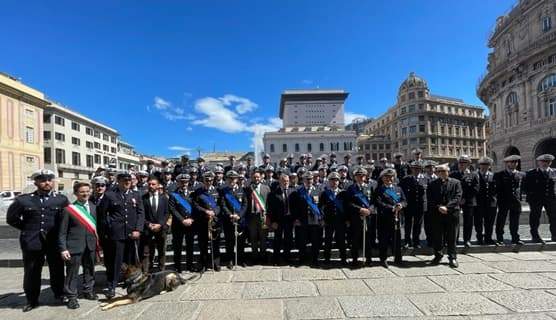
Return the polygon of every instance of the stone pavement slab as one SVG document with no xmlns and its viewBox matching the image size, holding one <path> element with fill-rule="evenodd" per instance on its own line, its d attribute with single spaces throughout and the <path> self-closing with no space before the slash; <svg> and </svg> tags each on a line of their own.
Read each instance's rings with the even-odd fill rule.
<svg viewBox="0 0 556 320">
<path fill-rule="evenodd" d="M 407 298 L 401 295 L 381 295 L 379 296 L 351 296 L 339 297 L 338 299 L 342 308 L 348 317 L 405 317 L 418 316 L 422 314 Z"/>
<path fill-rule="evenodd" d="M 460 265 L 459 266 L 456 270 L 457 271 L 464 274 L 486 274 L 497 273 L 501 273 L 503 272 L 499 270 L 491 267 L 481 262 L 476 262 L 464 263 L 460 261 Z"/>
<path fill-rule="evenodd" d="M 441 265 L 433 266 L 429 265 L 425 265 L 420 267 L 413 267 L 401 268 L 393 266 L 389 268 L 395 274 L 402 277 L 421 276 L 444 275 L 448 275 L 452 274 L 456 275 L 460 273 L 451 268 L 447 265 Z"/>
<path fill-rule="evenodd" d="M 443 288 L 450 292 L 469 292 L 488 291 L 511 290 L 514 288 L 502 282 L 483 274 L 475 274 L 473 275 L 458 275 L 436 276 L 428 277 L 434 282 Z"/>
<path fill-rule="evenodd" d="M 493 315 L 489 315 L 473 316 L 468 319 L 472 320 L 551 320 L 555 319 L 548 314 L 542 313 L 536 313 L 526 314 L 520 313 L 522 314 L 515 314 Z"/>
<path fill-rule="evenodd" d="M 303 297 L 316 296 L 318 295 L 316 287 L 313 283 L 306 281 L 298 281 L 292 282 L 280 281 L 282 282 L 252 283 L 245 283 L 245 290 L 243 294 L 243 299 L 253 299 L 276 298 L 288 298 Z"/>
<path fill-rule="evenodd" d="M 354 269 L 350 269 L 344 268 L 342 270 L 348 278 L 360 279 L 375 278 L 395 277 L 396 275 L 389 270 L 381 267 L 364 267 L 366 268 Z"/>
<path fill-rule="evenodd" d="M 328 270 L 324 269 L 302 268 L 295 269 L 291 269 L 283 270 L 282 275 L 283 280 L 288 281 L 316 280 L 323 280 L 342 279 L 346 278 L 345 274 L 339 269 L 330 269 Z"/>
<path fill-rule="evenodd" d="M 445 292 L 442 288 L 425 277 L 408 277 L 406 278 L 398 277 L 396 278 L 372 279 L 364 279 L 365 283 L 371 288 L 374 293 L 379 294 L 387 294 L 391 295 L 398 294 L 423 293 L 430 292 Z"/>
<path fill-rule="evenodd" d="M 515 260 L 511 261 L 489 262 L 487 265 L 496 269 L 509 273 L 516 273 L 523 272 L 527 273 L 536 272 L 556 272 L 556 264 L 545 261 L 526 261 Z"/>
<path fill-rule="evenodd" d="M 425 315 L 438 315 L 442 316 L 455 315 L 468 315 L 491 314 L 501 314 L 509 312 L 506 309 L 482 296 L 477 293 L 429 293 L 425 294 L 415 294 L 408 297 Z"/>
<path fill-rule="evenodd" d="M 221 300 L 240 299 L 242 292 L 244 288 L 244 284 L 240 283 L 197 283 L 189 286 L 180 298 L 182 300 Z"/>
<path fill-rule="evenodd" d="M 549 289 L 556 288 L 556 281 L 551 279 L 547 279 L 546 277 L 539 274 L 519 273 L 507 273 L 503 274 L 494 274 L 490 276 L 510 285 L 516 288 L 527 289 Z"/>
<path fill-rule="evenodd" d="M 183 301 L 181 302 L 172 302 L 154 303 L 150 304 L 148 308 L 141 313 L 139 319 L 144 319 L 175 320 L 179 320 L 194 319 L 199 311 L 200 303 L 198 302 L 191 302 Z M 150 299 L 149 302 L 153 302 Z"/>
<path fill-rule="evenodd" d="M 477 253 L 475 254 L 469 254 L 469 256 L 479 259 L 483 261 L 493 262 L 504 261 L 512 261 L 516 260 L 514 258 L 510 256 L 506 256 L 499 253 Z"/>
<path fill-rule="evenodd" d="M 255 282 L 276 281 L 280 281 L 282 277 L 281 270 L 279 269 L 265 269 L 261 270 L 251 270 L 232 272 L 232 282 Z"/>
<path fill-rule="evenodd" d="M 295 320 L 322 319 L 334 319 L 343 318 L 344 314 L 336 298 L 318 297 L 316 298 L 305 298 L 289 300 L 286 300 L 286 309 L 287 319 Z"/>
<path fill-rule="evenodd" d="M 206 301 L 201 303 L 201 306 L 197 320 L 235 320 L 239 319 L 246 320 L 280 320 L 284 319 L 283 310 L 283 302 L 280 300 L 229 300 L 227 301 Z"/>
<path fill-rule="evenodd" d="M 510 291 L 491 292 L 483 293 L 484 296 L 514 312 L 527 312 L 550 311 L 556 311 L 556 296 L 546 292 L 538 290 L 516 290 Z"/>
<path fill-rule="evenodd" d="M 507 252 L 503 253 L 500 253 L 501 255 L 513 258 L 517 260 L 523 260 L 527 261 L 534 260 L 549 260 L 554 259 L 554 256 L 548 255 L 541 252 L 521 252 L 517 253 L 513 252 Z"/>
<path fill-rule="evenodd" d="M 346 279 L 342 280 L 328 280 L 314 281 L 320 296 L 335 296 L 358 295 L 369 295 L 373 294 L 369 287 L 360 279 Z"/>
</svg>

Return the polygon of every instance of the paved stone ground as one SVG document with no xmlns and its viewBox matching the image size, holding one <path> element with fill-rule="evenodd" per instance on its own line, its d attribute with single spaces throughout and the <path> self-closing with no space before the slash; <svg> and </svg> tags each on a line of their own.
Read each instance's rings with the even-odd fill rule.
<svg viewBox="0 0 556 320">
<path fill-rule="evenodd" d="M 82 301 L 80 310 L 69 310 L 54 303 L 47 279 L 43 279 L 44 289 L 40 299 L 43 306 L 24 315 L 20 310 L 25 301 L 21 293 L 22 268 L 0 268 L 0 319 L 30 319 L 34 320 L 51 319 L 210 319 L 367 319 L 373 318 L 404 319 L 556 319 L 556 251 L 539 252 L 501 253 L 479 253 L 459 256 L 460 268 L 452 269 L 445 264 L 433 267 L 427 266 L 428 256 L 405 256 L 409 268 L 400 268 L 392 266 L 388 269 L 376 266 L 356 270 L 344 269 L 321 269 L 255 266 L 216 273 L 208 272 L 196 281 L 185 285 L 172 292 L 143 301 L 137 304 L 104 312 L 99 310 L 99 302 Z M 104 281 L 104 271 L 99 268 L 99 287 Z M 48 275 L 45 267 L 43 278 Z"/>
</svg>

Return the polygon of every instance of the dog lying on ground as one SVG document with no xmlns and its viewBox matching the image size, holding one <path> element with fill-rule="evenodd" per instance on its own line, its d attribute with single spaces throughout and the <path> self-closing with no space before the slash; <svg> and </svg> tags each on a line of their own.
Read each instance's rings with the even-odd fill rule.
<svg viewBox="0 0 556 320">
<path fill-rule="evenodd" d="M 185 278 L 178 273 L 170 270 L 157 272 L 150 274 L 144 274 L 139 267 L 132 265 L 127 265 L 122 268 L 124 271 L 124 286 L 128 293 L 124 296 L 112 299 L 109 301 L 101 304 L 101 310 L 105 311 L 116 307 L 136 303 L 142 300 L 174 290 L 189 281 L 193 281 L 200 276 L 195 275 Z"/>
</svg>

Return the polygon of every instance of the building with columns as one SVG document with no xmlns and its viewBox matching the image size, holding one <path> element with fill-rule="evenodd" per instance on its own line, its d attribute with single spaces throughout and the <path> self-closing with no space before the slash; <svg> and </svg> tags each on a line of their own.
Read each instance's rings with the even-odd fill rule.
<svg viewBox="0 0 556 320">
<path fill-rule="evenodd" d="M 423 157 L 441 162 L 451 162 L 464 153 L 468 155 L 473 159 L 477 160 L 486 154 L 485 116 L 482 107 L 466 104 L 463 100 L 432 94 L 429 89 L 427 82 L 412 72 L 401 84 L 398 93 L 396 104 L 387 110 L 384 114 L 370 122 L 366 127 L 363 134 L 359 136 L 357 141 L 359 153 L 370 159 L 376 160 L 385 157 L 391 160 L 394 153 L 401 152 L 407 160 L 411 156 L 411 151 L 418 148 L 423 151 Z"/>
<path fill-rule="evenodd" d="M 334 152 L 341 159 L 345 154 L 354 152 L 356 148 L 356 131 L 345 130 L 344 117 L 344 105 L 349 93 L 343 90 L 303 89 L 305 90 L 286 90 L 281 95 L 279 116 L 283 121 L 283 128 L 276 132 L 268 132 L 263 135 L 264 152 L 270 154 L 274 162 L 287 157 L 288 154 L 293 154 L 297 158 L 302 154 L 310 153 L 315 157 Z"/>
<path fill-rule="evenodd" d="M 550 153 L 556 156 L 556 0 L 519 0 L 509 13 L 498 18 L 494 29 L 489 38 L 488 45 L 491 51 L 488 56 L 487 72 L 479 81 L 477 94 L 490 110 L 490 128 L 491 132 L 490 143 L 491 155 L 499 167 L 503 165 L 501 160 L 508 155 L 517 154 L 522 156 L 522 169 L 535 168 L 535 159 L 539 154 Z"/>
</svg>

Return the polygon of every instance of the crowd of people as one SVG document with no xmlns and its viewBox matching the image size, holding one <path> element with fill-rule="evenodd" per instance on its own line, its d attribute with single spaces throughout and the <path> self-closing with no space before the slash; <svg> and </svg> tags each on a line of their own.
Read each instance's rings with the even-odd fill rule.
<svg viewBox="0 0 556 320">
<path fill-rule="evenodd" d="M 50 283 L 55 296 L 72 309 L 79 308 L 78 297 L 96 300 L 94 264 L 102 254 L 107 276 L 106 298 L 112 298 L 121 279 L 120 270 L 124 263 L 141 265 L 144 273 L 166 269 L 166 238 L 170 233 L 175 271 L 203 272 L 208 269 L 220 271 L 221 267 L 255 264 L 330 266 L 333 246 L 339 250 L 340 265 L 355 268 L 372 265 L 378 251 L 378 265 L 388 269 L 388 255 L 394 256 L 393 263 L 404 267 L 403 249 L 428 246 L 435 252 L 430 265 L 439 265 L 446 250 L 450 267 L 458 268 L 456 245 L 459 238 L 460 215 L 463 219 L 462 244 L 470 248 L 473 228 L 478 245 L 503 245 L 507 217 L 513 245 L 523 245 L 518 232 L 523 194 L 530 207 L 530 230 L 533 242 L 544 243 L 538 232 L 541 211 L 546 210 L 550 224 L 551 240 L 556 242 L 556 171 L 550 167 L 555 156 L 548 154 L 537 157 L 537 167 L 525 172 L 518 171 L 520 156 L 514 155 L 503 158 L 504 170 L 491 172 L 492 159 L 483 156 L 475 166 L 467 155 L 460 156 L 454 166 L 423 159 L 421 150 L 414 150 L 411 161 L 405 162 L 401 154 L 395 154 L 392 162 L 385 158 L 375 163 L 359 155 L 353 164 L 349 154 L 339 163 L 334 153 L 313 160 L 311 155 L 302 155 L 295 162 L 293 154 L 275 164 L 269 155 L 263 155 L 263 164 L 256 166 L 251 158 L 240 164 L 232 155 L 227 165 L 221 164 L 209 168 L 200 157 L 194 166 L 185 155 L 177 164 L 164 163 L 162 169 L 155 169 L 153 163 L 149 163 L 146 170 L 119 171 L 99 168 L 91 182 L 77 182 L 73 188 L 76 199 L 73 203 L 53 190 L 55 174 L 48 170 L 39 170 L 31 176 L 37 188 L 35 192 L 19 196 L 8 209 L 7 222 L 20 230 L 25 274 L 23 284 L 28 304 L 22 309 L 27 312 L 39 306 L 41 270 L 46 258 L 50 274 Z M 194 240 L 201 254 L 194 256 Z M 78 293 L 79 281 L 83 281 L 82 292 Z M 84 277 L 77 276 L 81 266 Z M 425 238 L 421 239 L 423 226 Z"/>
</svg>

